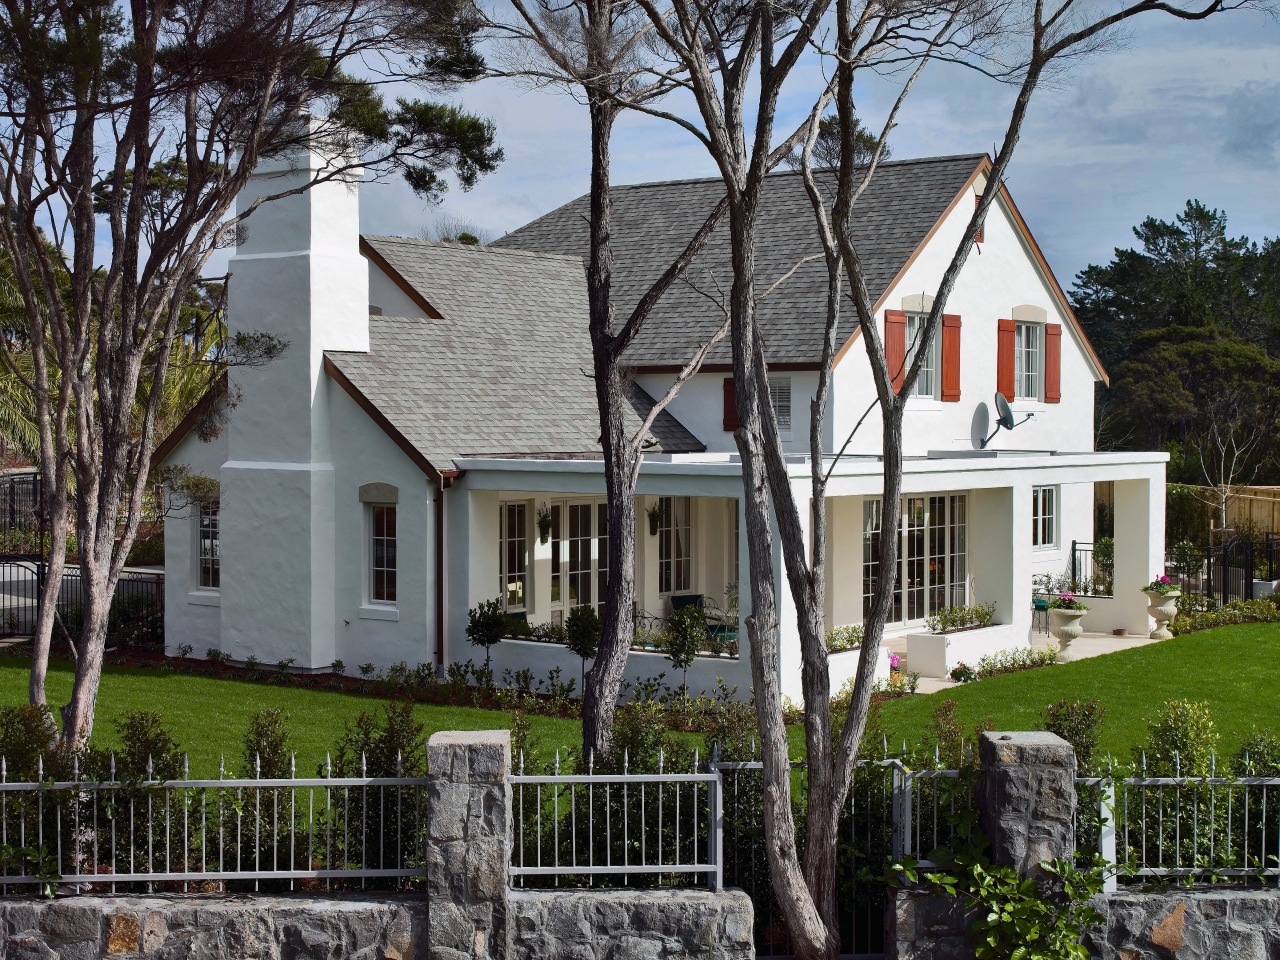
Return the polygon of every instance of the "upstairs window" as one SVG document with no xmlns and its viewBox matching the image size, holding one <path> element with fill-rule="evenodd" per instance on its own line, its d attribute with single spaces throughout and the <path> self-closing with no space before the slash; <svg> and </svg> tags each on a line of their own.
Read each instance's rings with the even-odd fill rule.
<svg viewBox="0 0 1280 960">
<path fill-rule="evenodd" d="M 397 527 L 396 506 L 391 504 L 371 504 L 370 509 L 370 530 L 371 534 L 370 549 L 370 598 L 371 602 L 394 604 L 397 599 Z"/>
<path fill-rule="evenodd" d="M 1042 324 L 1018 322 L 1015 326 L 1014 351 L 1014 379 L 1015 397 L 1019 399 L 1040 399 L 1042 372 L 1041 350 L 1042 346 Z"/>
<path fill-rule="evenodd" d="M 911 395 L 919 397 L 934 398 L 936 394 L 939 337 L 935 337 L 923 361 L 917 381 Z M 929 315 L 921 313 L 908 313 L 906 333 L 907 351 L 904 370 L 909 370 L 921 348 Z"/>
<path fill-rule="evenodd" d="M 789 433 L 792 428 L 791 395 L 791 377 L 770 378 L 769 384 L 770 399 L 777 419 L 778 428 L 781 433 Z"/>
<path fill-rule="evenodd" d="M 220 534 L 219 525 L 220 503 L 214 502 L 201 504 L 199 510 L 198 537 L 198 547 L 199 587 L 206 589 L 220 590 Z"/>
</svg>

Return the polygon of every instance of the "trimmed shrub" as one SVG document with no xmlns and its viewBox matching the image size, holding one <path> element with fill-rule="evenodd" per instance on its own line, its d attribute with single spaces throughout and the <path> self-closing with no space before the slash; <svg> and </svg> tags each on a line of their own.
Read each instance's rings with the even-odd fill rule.
<svg viewBox="0 0 1280 960">
<path fill-rule="evenodd" d="M 247 777 L 259 776 L 272 779 L 283 779 L 291 776 L 291 751 L 290 746 L 289 715 L 279 708 L 260 710 L 251 720 L 242 741 L 244 766 Z M 256 772 L 260 762 L 260 774 Z"/>
<path fill-rule="evenodd" d="M 1220 740 L 1207 702 L 1172 701 L 1154 718 L 1148 721 L 1148 734 L 1144 743 L 1133 748 L 1133 759 L 1141 772 L 1144 754 L 1146 762 L 1146 776 L 1176 776 L 1202 777 L 1211 775 L 1214 754 Z"/>
<path fill-rule="evenodd" d="M 468 611 L 468 621 L 465 631 L 467 639 L 472 644 L 485 650 L 485 668 L 490 664 L 490 648 L 501 640 L 508 632 L 509 618 L 503 609 L 499 598 L 480 602 Z"/>
<path fill-rule="evenodd" d="M 1252 600 L 1233 600 L 1215 610 L 1178 615 L 1169 624 L 1169 629 L 1175 636 L 1215 627 L 1260 622 L 1280 622 L 1280 609 L 1270 597 Z"/>
<path fill-rule="evenodd" d="M 1232 761 L 1232 773 L 1236 776 L 1252 776 L 1273 777 L 1280 776 L 1280 737 L 1275 732 L 1255 729 L 1242 742 Z"/>
<path fill-rule="evenodd" d="M 861 623 L 835 627 L 827 633 L 826 640 L 827 651 L 831 653 L 842 652 L 859 649 L 863 643 L 864 635 L 864 627 Z"/>
<path fill-rule="evenodd" d="M 1105 711 L 1098 700 L 1064 699 L 1047 707 L 1045 717 L 1045 730 L 1061 737 L 1072 745 L 1076 755 L 1078 769 L 1083 771 L 1090 769 L 1098 744 Z"/>
<path fill-rule="evenodd" d="M 946 633 L 976 627 L 985 627 L 991 623 L 995 609 L 995 602 L 964 606 L 952 606 L 941 609 L 925 620 L 927 629 L 933 633 Z"/>
</svg>

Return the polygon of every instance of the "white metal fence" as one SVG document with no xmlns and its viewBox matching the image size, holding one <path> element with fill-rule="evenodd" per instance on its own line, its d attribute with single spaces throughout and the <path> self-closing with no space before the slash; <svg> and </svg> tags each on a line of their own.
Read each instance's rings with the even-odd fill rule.
<svg viewBox="0 0 1280 960">
<path fill-rule="evenodd" d="M 115 779 L 96 781 L 81 779 L 76 769 L 69 780 L 45 779 L 41 768 L 36 782 L 8 782 L 5 768 L 0 764 L 0 892 L 14 885 L 57 884 L 114 893 L 137 888 L 258 890 L 262 881 L 281 881 L 274 887 L 294 889 L 300 886 L 406 886 L 425 875 L 427 779 L 419 777 L 350 777 L 141 780 Z"/>
</svg>

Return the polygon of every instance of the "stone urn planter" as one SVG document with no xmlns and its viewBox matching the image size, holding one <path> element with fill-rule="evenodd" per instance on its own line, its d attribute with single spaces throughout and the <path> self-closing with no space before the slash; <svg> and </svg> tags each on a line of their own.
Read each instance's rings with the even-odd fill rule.
<svg viewBox="0 0 1280 960">
<path fill-rule="evenodd" d="M 1150 639 L 1169 639 L 1173 636 L 1167 628 L 1167 623 L 1177 615 L 1176 599 L 1182 595 L 1179 589 L 1164 593 L 1154 590 L 1144 590 L 1149 602 L 1147 612 L 1156 622 L 1156 627 L 1150 634 Z"/>
<path fill-rule="evenodd" d="M 1078 609 L 1051 608 L 1049 612 L 1050 616 L 1050 633 L 1058 642 L 1058 660 L 1065 663 L 1071 659 L 1070 650 L 1072 643 L 1081 636 L 1083 630 L 1080 620 L 1086 614 L 1088 610 Z"/>
</svg>

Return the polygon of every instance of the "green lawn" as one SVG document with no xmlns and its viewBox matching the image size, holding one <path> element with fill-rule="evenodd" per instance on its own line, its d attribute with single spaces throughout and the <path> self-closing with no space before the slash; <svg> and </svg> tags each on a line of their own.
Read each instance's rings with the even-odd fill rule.
<svg viewBox="0 0 1280 960">
<path fill-rule="evenodd" d="M 933 708 L 946 697 L 957 701 L 957 716 L 968 729 L 990 716 L 998 730 L 1042 729 L 1045 706 L 1066 697 L 1098 700 L 1107 708 L 1101 739 L 1101 750 L 1128 759 L 1131 747 L 1145 739 L 1146 721 L 1168 701 L 1180 699 L 1208 701 L 1221 737 L 1220 752 L 1229 753 L 1256 726 L 1280 733 L 1280 624 L 1246 624 L 1190 634 L 1160 643 L 1075 662 L 983 680 L 928 696 L 917 696 L 887 703 L 882 714 L 897 746 L 905 736 L 909 745 L 927 739 Z"/>
<path fill-rule="evenodd" d="M 192 776 L 215 776 L 220 754 L 225 754 L 229 776 L 240 762 L 243 736 L 251 717 L 261 709 L 281 707 L 290 715 L 299 776 L 311 776 L 348 723 L 361 711 L 380 711 L 383 701 L 376 698 L 330 691 L 304 689 L 107 666 L 103 673 L 93 741 L 103 747 L 119 746 L 112 721 L 125 711 L 144 709 L 162 712 L 166 725 L 189 755 Z M 415 712 L 429 733 L 448 729 L 471 730 L 510 727 L 508 714 L 464 707 L 417 705 Z M 538 717 L 532 717 L 532 736 L 544 750 L 581 742 L 578 721 Z M 26 703 L 30 662 L 5 658 L 0 660 L 0 705 Z M 47 684 L 51 704 L 65 703 L 70 693 L 72 674 L 68 663 L 53 663 Z"/>
<path fill-rule="evenodd" d="M 1145 737 L 1145 721 L 1171 699 L 1209 700 L 1227 754 L 1256 726 L 1280 731 L 1280 624 L 1255 624 L 1215 629 L 1101 657 L 978 681 L 937 694 L 906 698 L 885 704 L 882 715 L 896 747 L 904 737 L 912 745 L 928 740 L 932 711 L 945 697 L 957 700 L 959 720 L 968 728 L 990 717 L 998 730 L 1041 728 L 1046 705 L 1066 697 L 1099 699 L 1107 709 L 1101 748 L 1124 758 Z M 362 710 L 380 710 L 381 700 L 358 695 L 189 676 L 131 668 L 107 667 L 99 697 L 95 741 L 106 748 L 118 744 L 112 720 L 129 709 L 160 710 L 172 732 L 190 755 L 192 775 L 214 775 L 220 753 L 225 754 L 229 769 L 239 761 L 242 734 L 254 712 L 279 706 L 291 715 L 299 774 L 310 775 L 348 723 Z M 420 705 L 415 710 L 428 730 L 505 728 L 511 723 L 507 714 L 470 708 Z M 533 717 L 534 742 L 545 753 L 580 742 L 577 721 Z M 29 670 L 23 660 L 0 658 L 0 704 L 25 703 Z M 71 676 L 68 664 L 54 663 L 49 680 L 50 702 L 63 703 L 69 694 Z M 803 733 L 799 727 L 790 730 L 793 754 L 803 755 Z"/>
</svg>

